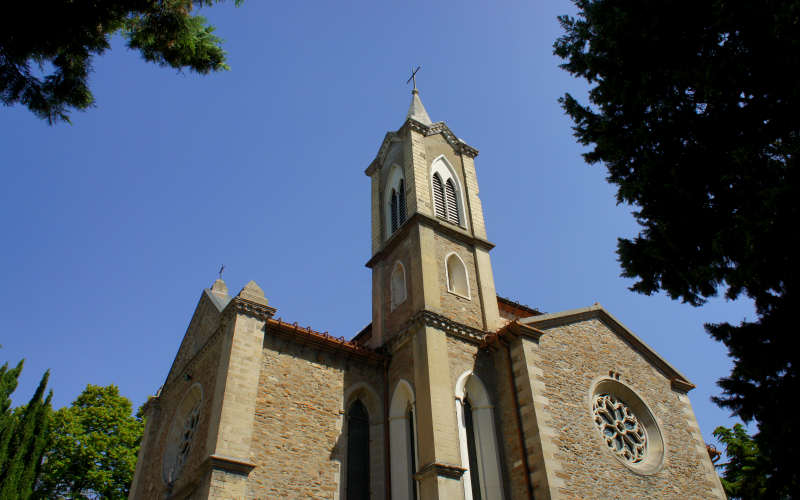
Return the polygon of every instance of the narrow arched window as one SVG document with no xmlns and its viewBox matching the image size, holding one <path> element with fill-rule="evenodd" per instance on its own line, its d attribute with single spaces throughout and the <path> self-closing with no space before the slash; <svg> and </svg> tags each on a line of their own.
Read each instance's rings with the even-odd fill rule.
<svg viewBox="0 0 800 500">
<path fill-rule="evenodd" d="M 398 226 L 398 200 L 397 193 L 393 188 L 391 195 L 390 207 L 391 213 L 391 232 L 393 233 L 397 230 Z"/>
<path fill-rule="evenodd" d="M 466 227 L 467 219 L 465 215 L 465 205 L 464 194 L 458 176 L 443 154 L 431 163 L 431 184 L 434 216 L 457 226 Z"/>
<path fill-rule="evenodd" d="M 493 408 L 484 385 L 474 373 L 468 371 L 461 375 L 456 383 L 456 409 L 462 467 L 467 469 L 462 477 L 466 500 L 487 500 L 495 498 L 504 498 L 499 450 L 495 432 Z"/>
<path fill-rule="evenodd" d="M 409 479 L 412 493 L 412 499 L 417 499 L 417 488 L 415 476 L 417 470 L 416 463 L 415 434 L 414 427 L 414 420 L 413 409 L 410 405 L 407 411 L 408 431 L 408 455 L 410 458 L 410 468 L 411 474 Z"/>
<path fill-rule="evenodd" d="M 398 226 L 402 225 L 406 220 L 406 201 L 404 184 L 404 180 L 402 178 L 399 183 L 398 194 Z"/>
<path fill-rule="evenodd" d="M 457 201 L 455 187 L 452 179 L 448 179 L 445 185 L 446 217 L 449 222 L 458 225 L 460 221 Z"/>
<path fill-rule="evenodd" d="M 399 262 L 397 262 L 392 271 L 390 281 L 391 305 L 391 310 L 394 310 L 397 306 L 405 301 L 407 297 L 407 291 L 405 279 L 405 271 L 403 265 Z"/>
<path fill-rule="evenodd" d="M 467 272 L 464 264 L 457 254 L 451 253 L 446 260 L 447 281 L 448 291 L 469 298 L 469 288 L 467 278 Z"/>
<path fill-rule="evenodd" d="M 463 402 L 464 426 L 466 432 L 468 457 L 471 486 L 472 496 L 472 500 L 481 500 L 481 491 L 479 473 L 477 449 L 475 440 L 474 421 L 473 411 L 471 403 L 467 395 Z"/>
<path fill-rule="evenodd" d="M 434 207 L 435 215 L 441 218 L 446 218 L 446 212 L 445 197 L 443 185 L 441 178 L 438 173 L 434 173 L 432 182 L 433 186 Z"/>
<path fill-rule="evenodd" d="M 347 416 L 347 484 L 347 500 L 368 500 L 370 496 L 370 490 L 369 485 L 370 481 L 369 466 L 370 462 L 369 451 L 369 419 L 367 411 L 364 405 L 360 400 L 356 400 L 350 407 Z"/>
</svg>

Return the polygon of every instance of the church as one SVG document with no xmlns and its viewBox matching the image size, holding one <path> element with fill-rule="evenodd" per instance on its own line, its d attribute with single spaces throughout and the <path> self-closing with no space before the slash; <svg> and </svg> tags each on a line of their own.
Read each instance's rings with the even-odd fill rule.
<svg viewBox="0 0 800 500">
<path fill-rule="evenodd" d="M 203 292 L 162 388 L 145 406 L 146 426 L 130 495 L 131 499 L 294 499 L 477 500 L 641 498 L 722 499 L 726 498 L 705 447 L 688 395 L 694 385 L 599 304 L 547 314 L 497 295 L 476 172 L 478 150 L 462 141 L 443 121 L 432 122 L 415 86 L 407 115 L 399 130 L 387 133 L 366 171 L 371 187 L 371 253 L 366 264 L 372 274 L 372 321 L 349 341 L 278 319 L 262 289 L 253 281 L 233 296 L 221 278 Z"/>
</svg>

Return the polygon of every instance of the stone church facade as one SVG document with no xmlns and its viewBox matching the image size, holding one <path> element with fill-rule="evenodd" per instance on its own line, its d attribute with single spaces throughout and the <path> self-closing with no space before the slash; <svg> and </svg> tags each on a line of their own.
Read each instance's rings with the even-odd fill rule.
<svg viewBox="0 0 800 500">
<path fill-rule="evenodd" d="M 368 263 L 373 278 L 372 323 L 349 341 L 277 319 L 262 290 L 252 281 L 233 297 L 221 279 L 203 293 L 163 387 L 146 405 L 147 423 L 130 497 L 134 499 L 234 499 L 291 498 L 352 499 L 422 499 L 725 498 L 706 449 L 687 394 L 695 386 L 600 305 L 546 315 L 496 294 L 474 160 L 479 152 L 459 139 L 443 122 L 431 122 L 415 88 L 407 118 L 399 130 L 387 134 L 366 174 L 371 178 L 372 250 Z"/>
</svg>

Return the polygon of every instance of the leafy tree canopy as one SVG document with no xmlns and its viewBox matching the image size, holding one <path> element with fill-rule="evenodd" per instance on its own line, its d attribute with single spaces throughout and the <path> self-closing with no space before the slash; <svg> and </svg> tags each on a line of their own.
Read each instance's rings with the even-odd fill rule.
<svg viewBox="0 0 800 500">
<path fill-rule="evenodd" d="M 60 120 L 69 121 L 70 109 L 84 110 L 94 103 L 88 80 L 93 56 L 101 54 L 110 48 L 110 37 L 119 32 L 126 38 L 128 47 L 139 51 L 145 60 L 178 69 L 187 68 L 202 74 L 227 68 L 220 40 L 203 17 L 191 14 L 192 8 L 210 5 L 224 0 L 112 0 L 97 2 L 57 0 L 45 4 L 29 1 L 8 1 L 0 18 L 0 100 L 7 105 L 22 103 L 36 115 L 53 123 Z M 234 0 L 238 6 L 244 0 Z"/>
<path fill-rule="evenodd" d="M 76 499 L 95 498 L 122 499 L 127 498 L 135 469 L 140 442 L 143 432 L 144 424 L 142 420 L 133 416 L 131 402 L 119 393 L 118 387 L 112 385 L 105 387 L 90 384 L 69 407 L 62 408 L 54 413 L 51 436 L 41 473 L 37 495 L 41 498 L 67 498 Z"/>
<path fill-rule="evenodd" d="M 608 181 L 617 185 L 617 202 L 631 204 L 642 230 L 635 238 L 618 240 L 618 254 L 624 276 L 637 279 L 631 289 L 648 295 L 663 289 L 671 297 L 697 306 L 723 289 L 727 298 L 748 297 L 755 303 L 758 321 L 705 325 L 708 332 L 726 345 L 735 364 L 730 376 L 719 381 L 724 395 L 714 400 L 747 421 L 757 420 L 759 432 L 755 437 L 759 447 L 770 454 L 769 489 L 779 491 L 788 484 L 797 491 L 800 471 L 794 464 L 800 453 L 800 425 L 790 411 L 800 390 L 798 382 L 799 353 L 794 314 L 798 307 L 799 204 L 800 90 L 800 0 L 758 0 L 744 3 L 714 0 L 575 0 L 579 15 L 559 17 L 565 34 L 554 43 L 555 53 L 565 60 L 561 67 L 591 84 L 588 104 L 566 94 L 560 102 L 573 120 L 577 141 L 591 148 L 584 156 L 588 163 L 603 163 L 608 170 Z"/>
<path fill-rule="evenodd" d="M 757 444 L 747 433 L 744 427 L 740 424 L 736 424 L 731 429 L 721 426 L 714 429 L 714 436 L 725 446 L 725 453 L 728 459 L 726 463 L 718 464 L 717 467 L 722 469 L 721 481 L 728 497 L 732 499 L 767 499 L 767 478 L 763 475 L 763 471 L 769 468 L 763 463 L 770 459 L 761 454 Z"/>
</svg>

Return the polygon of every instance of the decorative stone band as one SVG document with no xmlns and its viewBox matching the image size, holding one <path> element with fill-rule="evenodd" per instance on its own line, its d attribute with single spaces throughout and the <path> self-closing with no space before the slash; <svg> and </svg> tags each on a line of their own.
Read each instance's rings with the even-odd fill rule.
<svg viewBox="0 0 800 500">
<path fill-rule="evenodd" d="M 387 343 L 386 348 L 389 353 L 393 353 L 408 340 L 411 333 L 415 327 L 422 325 L 432 326 L 444 331 L 447 335 L 461 339 L 476 344 L 480 344 L 486 336 L 487 332 L 455 321 L 445 317 L 437 313 L 423 309 L 415 314 L 394 333 L 389 335 L 390 340 Z"/>
<path fill-rule="evenodd" d="M 245 475 L 248 475 L 256 466 L 256 464 L 250 462 L 223 456 L 215 455 L 210 455 L 204 462 L 202 466 L 206 471 L 213 470 L 222 470 L 228 472 Z"/>
<path fill-rule="evenodd" d="M 426 136 L 441 134 L 454 149 L 460 153 L 473 158 L 477 156 L 479 151 L 456 137 L 443 121 L 434 123 L 429 126 L 417 121 L 413 119 L 408 119 L 406 123 L 410 129 L 419 132 Z"/>
<path fill-rule="evenodd" d="M 676 377 L 671 379 L 671 387 L 674 391 L 686 394 L 690 391 L 695 388 L 695 385 L 690 382 L 681 379 Z"/>
<path fill-rule="evenodd" d="M 181 369 L 171 373 L 160 390 L 157 397 L 160 398 L 164 392 L 171 390 L 174 386 L 172 383 L 175 379 L 188 376 L 190 377 L 194 367 L 197 363 L 197 360 L 202 358 L 203 354 L 207 352 L 210 348 L 214 346 L 221 337 L 226 327 L 226 319 L 222 317 L 220 324 L 206 342 L 184 365 Z"/>
<path fill-rule="evenodd" d="M 366 176 L 371 176 L 377 168 L 379 168 L 385 160 L 390 146 L 393 142 L 397 142 L 401 140 L 396 132 L 387 132 L 377 154 L 375 159 L 373 160 L 365 171 Z"/>
<path fill-rule="evenodd" d="M 399 140 L 400 131 L 407 126 L 410 129 L 427 136 L 438 134 L 442 134 L 446 141 L 459 153 L 474 158 L 479 154 L 479 151 L 458 138 L 455 135 L 444 122 L 437 122 L 430 125 L 426 125 L 416 120 L 409 118 L 397 132 L 388 132 L 385 136 L 383 141 L 375 158 L 370 164 L 365 171 L 366 175 L 371 176 L 378 167 L 384 162 L 391 143 Z"/>
<path fill-rule="evenodd" d="M 436 231 L 443 233 L 461 242 L 488 250 L 491 250 L 496 245 L 486 240 L 474 237 L 466 230 L 419 212 L 415 212 L 398 230 L 391 235 L 380 250 L 375 253 L 365 265 L 369 268 L 374 267 L 375 263 L 397 246 L 402 241 L 407 240 L 403 235 L 407 234 L 416 224 L 424 225 L 436 229 Z"/>
<path fill-rule="evenodd" d="M 238 296 L 232 299 L 230 304 L 225 308 L 228 310 L 233 310 L 238 313 L 243 314 L 264 320 L 271 318 L 276 313 L 277 309 L 273 307 L 248 300 Z"/>
<path fill-rule="evenodd" d="M 281 320 L 271 318 L 266 321 L 267 334 L 277 336 L 294 343 L 333 353 L 344 358 L 355 358 L 373 365 L 381 364 L 386 359 L 381 354 L 356 343 L 346 340 L 342 337 L 334 337 L 326 332 L 318 332 L 308 327 L 302 327 L 295 323 L 288 323 Z"/>
<path fill-rule="evenodd" d="M 446 477 L 452 479 L 460 479 L 461 477 L 467 469 L 451 464 L 445 464 L 436 462 L 432 462 L 420 468 L 419 472 L 414 475 L 414 479 L 419 480 L 430 474 L 435 474 L 438 476 Z"/>
<path fill-rule="evenodd" d="M 486 335 L 481 344 L 481 348 L 488 348 L 493 350 L 499 347 L 499 343 L 501 338 L 509 336 L 519 337 L 524 336 L 532 339 L 538 342 L 540 338 L 545 332 L 515 320 L 507 324 L 495 332 Z"/>
</svg>

